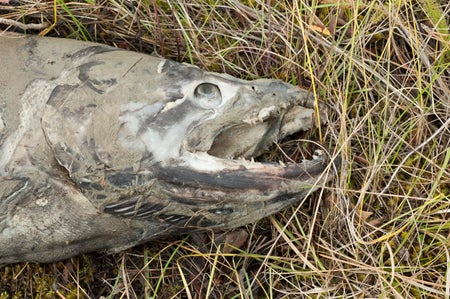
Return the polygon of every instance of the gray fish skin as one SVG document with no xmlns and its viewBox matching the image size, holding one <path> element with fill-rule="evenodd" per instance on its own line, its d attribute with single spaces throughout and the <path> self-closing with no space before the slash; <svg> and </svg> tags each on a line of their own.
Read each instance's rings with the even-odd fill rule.
<svg viewBox="0 0 450 299">
<path fill-rule="evenodd" d="M 24 261 L 47 262 L 63 259 L 82 253 L 102 250 L 116 252 L 156 238 L 200 229 L 223 230 L 254 222 L 297 202 L 331 178 L 322 175 L 328 161 L 320 156 L 304 163 L 283 165 L 252 162 L 247 160 L 262 153 L 273 142 L 297 131 L 310 129 L 314 123 L 312 97 L 308 92 L 277 80 L 243 81 L 227 75 L 203 71 L 195 67 L 160 58 L 86 42 L 29 36 L 0 35 L 0 232 L 0 265 Z"/>
</svg>

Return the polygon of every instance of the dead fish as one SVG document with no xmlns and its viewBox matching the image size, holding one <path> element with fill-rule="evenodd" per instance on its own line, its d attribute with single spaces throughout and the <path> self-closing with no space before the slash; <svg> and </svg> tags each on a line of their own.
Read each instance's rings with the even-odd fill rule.
<svg viewBox="0 0 450 299">
<path fill-rule="evenodd" d="M 314 122 L 313 98 L 309 92 L 281 81 L 264 79 L 249 81 L 240 80 L 228 75 L 204 71 L 196 67 L 160 58 L 101 45 L 65 39 L 3 35 L 0 40 L 0 264 L 24 261 L 47 262 L 67 258 L 81 253 L 103 250 L 115 252 L 168 235 L 203 229 L 224 230 L 247 224 L 279 211 L 300 200 L 331 178 L 322 174 L 329 163 L 322 156 L 297 164 L 260 163 L 252 160 L 274 142 L 297 131 L 310 129 Z"/>
</svg>

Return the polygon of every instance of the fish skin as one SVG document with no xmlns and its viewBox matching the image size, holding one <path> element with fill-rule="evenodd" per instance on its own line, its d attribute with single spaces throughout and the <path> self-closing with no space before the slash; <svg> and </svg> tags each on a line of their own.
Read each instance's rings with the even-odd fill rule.
<svg viewBox="0 0 450 299">
<path fill-rule="evenodd" d="M 240 80 L 225 74 L 206 72 L 196 67 L 142 54 L 74 40 L 0 34 L 0 116 L 0 265 L 24 261 L 47 262 L 63 259 L 82 253 L 103 250 L 115 252 L 168 235 L 204 229 L 223 230 L 253 222 L 295 203 L 332 178 L 323 173 L 330 163 L 322 156 L 297 164 L 282 165 L 246 161 L 264 152 L 270 144 L 296 131 L 310 129 L 314 124 L 314 102 L 310 92 L 277 80 L 263 79 L 251 81 Z"/>
</svg>

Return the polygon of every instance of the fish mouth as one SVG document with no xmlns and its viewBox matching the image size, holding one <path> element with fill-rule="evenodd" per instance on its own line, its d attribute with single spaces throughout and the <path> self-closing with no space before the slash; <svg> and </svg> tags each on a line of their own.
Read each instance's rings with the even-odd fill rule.
<svg viewBox="0 0 450 299">
<path fill-rule="evenodd" d="M 154 202 L 153 196 L 147 196 L 145 201 L 140 204 L 139 212 L 131 211 L 145 218 L 149 213 L 161 221 L 174 224 L 179 228 L 190 230 L 199 228 L 224 229 L 240 226 L 260 219 L 277 212 L 298 201 L 317 189 L 331 178 L 324 171 L 329 164 L 319 150 L 311 160 L 305 160 L 299 163 L 285 163 L 258 162 L 251 159 L 265 152 L 268 146 L 281 139 L 301 130 L 311 129 L 314 123 L 314 109 L 297 103 L 283 109 L 264 109 L 271 112 L 256 113 L 256 118 L 244 118 L 232 125 L 223 126 L 220 121 L 203 122 L 188 134 L 186 141 L 187 146 L 178 159 L 172 159 L 166 164 L 157 166 L 152 169 L 158 180 L 157 186 L 158 202 Z M 131 204 L 128 202 L 104 206 L 106 212 L 119 214 Z"/>
<path fill-rule="evenodd" d="M 330 160 L 325 158 L 322 151 L 316 151 L 311 160 L 304 160 L 299 163 L 259 162 L 253 160 L 268 150 L 270 146 L 297 132 L 311 129 L 315 124 L 314 102 L 310 96 L 307 101 L 281 109 L 270 106 L 262 108 L 253 117 L 245 118 L 239 122 L 229 126 L 218 125 L 213 122 L 202 124 L 190 136 L 200 136 L 209 138 L 208 142 L 189 148 L 183 156 L 183 162 L 175 171 L 165 170 L 167 176 L 186 185 L 202 188 L 221 189 L 269 191 L 276 189 L 282 191 L 290 192 L 300 187 L 293 188 L 293 185 L 303 182 L 302 188 L 310 184 L 315 184 Z"/>
</svg>

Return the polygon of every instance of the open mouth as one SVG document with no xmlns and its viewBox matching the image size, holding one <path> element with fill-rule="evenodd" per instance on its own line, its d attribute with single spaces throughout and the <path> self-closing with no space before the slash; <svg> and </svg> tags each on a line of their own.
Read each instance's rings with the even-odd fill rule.
<svg viewBox="0 0 450 299">
<path fill-rule="evenodd" d="M 224 159 L 237 159 L 242 158 L 247 159 L 256 158 L 267 150 L 270 145 L 300 131 L 305 131 L 311 129 L 313 125 L 313 109 L 300 106 L 294 106 L 288 112 L 281 115 L 267 115 L 266 118 L 260 118 L 249 120 L 245 120 L 240 124 L 228 127 L 217 134 L 210 148 L 207 152 L 210 155 Z"/>
<path fill-rule="evenodd" d="M 274 109 L 269 113 L 260 118 L 255 118 L 250 121 L 245 119 L 235 124 L 221 127 L 212 122 L 198 127 L 195 135 L 208 135 L 210 139 L 207 143 L 202 143 L 203 147 L 191 148 L 188 152 L 187 164 L 189 169 L 195 169 L 197 173 L 194 180 L 200 184 L 207 181 L 210 186 L 230 188 L 250 188 L 262 190 L 269 190 L 283 186 L 287 186 L 299 181 L 313 180 L 323 171 L 327 164 L 320 151 L 316 151 L 311 160 L 304 160 L 299 163 L 291 163 L 255 162 L 254 159 L 266 152 L 270 146 L 297 132 L 312 129 L 314 122 L 314 108 L 297 105 L 285 109 L 281 112 Z M 186 182 L 191 180 L 187 175 L 182 177 Z M 179 167 L 177 176 L 181 175 L 182 171 Z M 189 176 L 193 178 L 191 171 Z"/>
<path fill-rule="evenodd" d="M 226 129 L 219 133 L 214 140 L 210 149 L 206 152 L 210 155 L 220 158 L 226 159 L 251 158 L 255 158 L 259 153 L 263 151 L 268 140 L 272 139 L 271 136 L 279 125 L 277 120 L 273 119 L 262 123 L 253 125 L 247 124 L 240 124 Z"/>
</svg>

